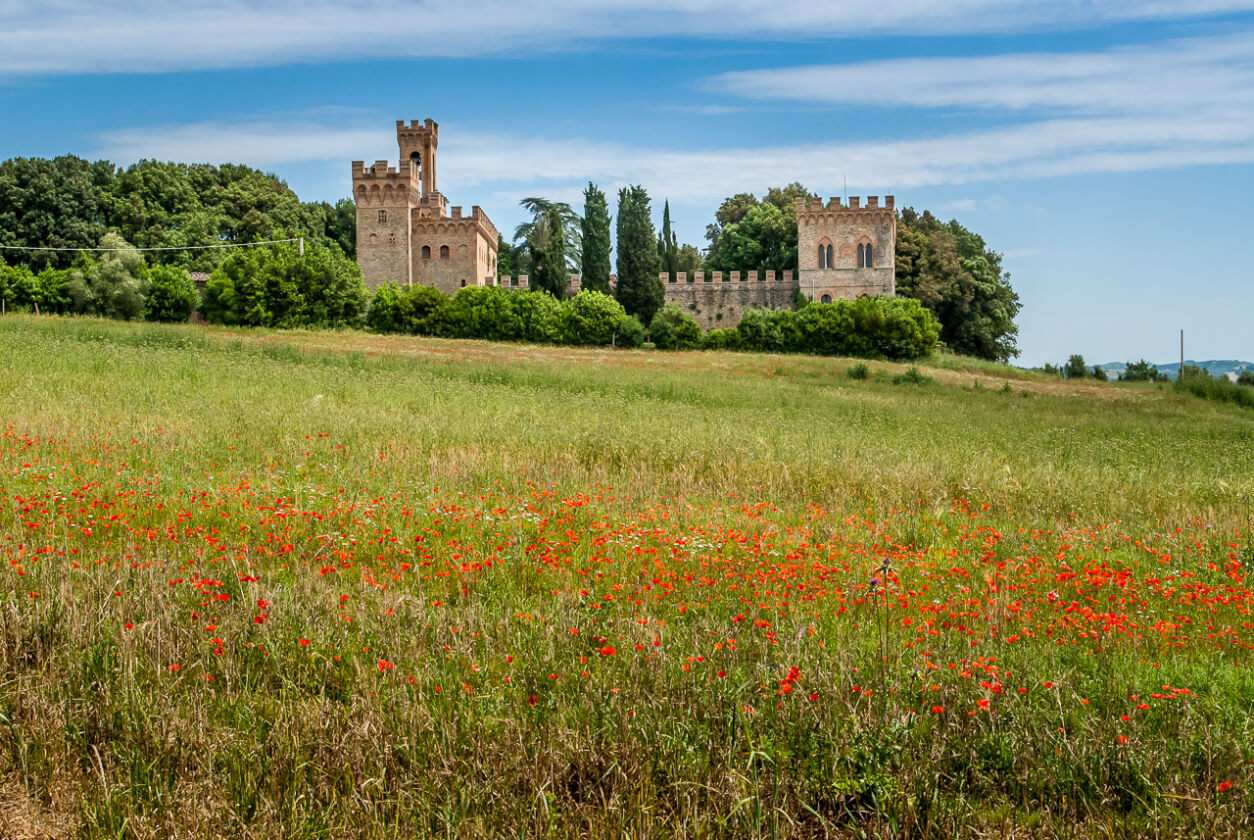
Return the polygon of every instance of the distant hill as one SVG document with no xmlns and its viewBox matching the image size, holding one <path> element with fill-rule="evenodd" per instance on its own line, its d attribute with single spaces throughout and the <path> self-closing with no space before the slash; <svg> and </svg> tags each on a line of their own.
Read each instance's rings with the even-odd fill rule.
<svg viewBox="0 0 1254 840">
<path fill-rule="evenodd" d="M 1231 373 L 1239 375 L 1244 369 L 1254 370 L 1254 362 L 1233 360 L 1215 360 L 1199 361 L 1186 359 L 1185 364 L 1199 367 L 1208 371 L 1212 376 L 1219 377 Z M 1103 369 L 1112 380 L 1116 379 L 1126 370 L 1126 362 L 1112 362 L 1096 366 Z M 1155 365 L 1159 371 L 1173 378 L 1178 378 L 1180 366 L 1179 362 L 1168 363 Z"/>
</svg>

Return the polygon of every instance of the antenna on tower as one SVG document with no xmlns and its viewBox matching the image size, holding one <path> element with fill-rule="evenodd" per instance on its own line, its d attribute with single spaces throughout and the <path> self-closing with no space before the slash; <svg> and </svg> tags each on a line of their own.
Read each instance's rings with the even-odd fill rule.
<svg viewBox="0 0 1254 840">
<path fill-rule="evenodd" d="M 848 206 L 847 176 L 843 174 L 842 175 L 843 205 Z"/>
</svg>

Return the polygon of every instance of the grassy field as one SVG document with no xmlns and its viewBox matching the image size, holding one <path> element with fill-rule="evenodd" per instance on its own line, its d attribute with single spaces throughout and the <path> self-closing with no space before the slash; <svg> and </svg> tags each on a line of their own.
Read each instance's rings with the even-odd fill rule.
<svg viewBox="0 0 1254 840">
<path fill-rule="evenodd" d="M 1168 387 L 1068 383 L 950 356 L 920 365 L 930 385 L 891 384 L 904 367 L 871 361 L 869 381 L 851 379 L 852 360 L 752 355 L 578 350 L 335 333 L 285 333 L 9 316 L 0 331 L 0 837 L 174 838 L 649 837 L 1237 837 L 1254 835 L 1254 675 L 1250 668 L 1254 412 L 1177 395 Z"/>
</svg>

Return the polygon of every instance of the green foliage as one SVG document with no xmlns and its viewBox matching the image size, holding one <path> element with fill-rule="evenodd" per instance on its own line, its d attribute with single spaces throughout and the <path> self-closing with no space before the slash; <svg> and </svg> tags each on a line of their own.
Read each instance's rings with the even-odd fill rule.
<svg viewBox="0 0 1254 840">
<path fill-rule="evenodd" d="M 1097 366 L 1093 366 L 1092 371 L 1092 375 L 1095 380 L 1103 382 L 1109 381 L 1109 377 L 1104 368 Z"/>
<path fill-rule="evenodd" d="M 708 226 L 706 236 L 710 244 L 707 262 L 710 270 L 727 271 L 774 270 L 778 272 L 797 269 L 797 234 L 795 198 L 811 198 L 809 190 L 801 184 L 795 182 L 784 187 L 772 187 L 760 202 L 753 194 L 743 193 L 726 199 L 716 213 L 716 222 Z"/>
<path fill-rule="evenodd" d="M 904 372 L 893 377 L 892 382 L 895 385 L 903 385 L 924 386 L 933 383 L 933 378 L 920 372 L 917 367 L 912 365 Z"/>
<path fill-rule="evenodd" d="M 67 155 L 54 160 L 15 158 L 0 163 L 0 240 L 2 244 L 41 247 L 90 248 L 111 229 L 139 248 L 178 248 L 304 236 L 308 244 L 337 245 L 346 255 L 354 254 L 356 213 L 352 199 L 342 199 L 333 206 L 324 202 L 304 203 L 278 178 L 241 165 L 192 165 L 143 160 L 121 171 L 106 161 L 92 163 Z M 227 256 L 220 249 L 152 251 L 147 258 L 155 264 L 179 265 L 190 270 L 210 271 Z M 47 266 L 69 269 L 75 256 L 69 252 L 10 252 L 3 252 L 3 259 L 39 270 Z"/>
<path fill-rule="evenodd" d="M 663 226 L 657 240 L 659 270 L 672 275 L 679 270 L 679 247 L 676 235 L 672 228 L 669 207 L 669 200 L 664 202 Z"/>
<path fill-rule="evenodd" d="M 536 248 L 533 244 L 533 239 L 539 233 L 546 241 L 550 230 L 560 229 L 565 263 L 564 271 L 568 273 L 580 270 L 582 259 L 582 220 L 567 203 L 551 201 L 541 197 L 529 197 L 521 200 L 519 204 L 533 214 L 532 220 L 521 224 L 515 229 L 514 242 L 525 245 L 533 260 Z M 561 223 L 555 225 L 550 216 L 554 210 Z M 534 264 L 527 267 L 534 271 L 538 269 Z"/>
<path fill-rule="evenodd" d="M 1254 387 L 1254 370 L 1245 369 L 1241 372 L 1236 381 L 1238 385 L 1250 387 Z"/>
<path fill-rule="evenodd" d="M 562 210 L 556 205 L 550 205 L 543 215 L 531 227 L 527 240 L 532 266 L 530 288 L 548 293 L 560 300 L 564 296 L 569 283 L 565 252 L 566 243 L 562 231 Z"/>
<path fill-rule="evenodd" d="M 1063 375 L 1068 379 L 1081 379 L 1086 378 L 1089 374 L 1088 368 L 1082 355 L 1078 354 L 1073 354 L 1069 358 L 1066 364 L 1063 368 Z"/>
<path fill-rule="evenodd" d="M 67 292 L 75 312 L 125 320 L 137 319 L 143 314 L 150 281 L 148 267 L 141 255 L 134 250 L 110 250 L 104 252 L 98 262 L 78 266 L 71 271 L 67 285 Z M 111 232 L 101 239 L 99 247 L 106 249 L 125 249 L 131 247 L 121 236 Z"/>
<path fill-rule="evenodd" d="M 1192 365 L 1185 365 L 1179 378 L 1174 385 L 1174 390 L 1179 393 L 1186 393 L 1203 399 L 1234 404 L 1246 408 L 1254 409 L 1254 391 L 1242 384 L 1231 382 L 1225 377 L 1215 378 L 1205 369 Z"/>
<path fill-rule="evenodd" d="M 443 333 L 456 338 L 468 338 L 501 341 L 516 341 L 524 338 L 524 328 L 515 305 L 518 298 L 535 296 L 548 297 L 547 292 L 518 292 L 499 287 L 485 286 L 469 286 L 460 289 L 452 298 L 444 314 L 445 325 Z"/>
<path fill-rule="evenodd" d="M 366 321 L 369 328 L 377 332 L 393 332 L 427 336 L 443 335 L 447 330 L 447 311 L 450 299 L 436 288 L 418 285 L 405 287 L 388 284 L 377 288 L 371 301 Z"/>
<path fill-rule="evenodd" d="M 582 234 L 581 289 L 610 294 L 611 248 L 610 220 L 605 194 L 595 185 L 590 182 L 584 192 L 584 211 L 581 230 Z"/>
<path fill-rule="evenodd" d="M 598 292 L 581 290 L 578 294 L 562 302 L 558 320 L 558 341 L 563 344 L 578 345 L 608 345 L 615 342 L 618 335 L 623 332 L 624 324 L 628 317 L 623 306 L 612 297 Z"/>
<path fill-rule="evenodd" d="M 669 350 L 695 349 L 702 346 L 702 331 L 697 321 L 673 303 L 668 303 L 655 314 L 648 327 L 648 338 L 658 349 Z"/>
<path fill-rule="evenodd" d="M 621 323 L 618 334 L 614 342 L 616 346 L 626 348 L 634 348 L 641 347 L 645 342 L 647 337 L 645 329 L 637 317 L 628 315 Z"/>
<path fill-rule="evenodd" d="M 642 323 L 649 323 L 664 301 L 665 290 L 658 276 L 656 240 L 651 216 L 649 195 L 643 187 L 634 186 L 620 189 L 617 219 L 617 296 L 627 313 L 637 316 Z"/>
<path fill-rule="evenodd" d="M 812 303 L 801 310 L 747 310 L 737 328 L 740 346 L 745 349 L 773 352 L 855 356 L 890 359 L 916 359 L 928 355 L 934 346 L 940 327 L 933 316 L 916 301 L 912 299 L 863 297 L 855 300 L 839 300 L 829 304 Z"/>
<path fill-rule="evenodd" d="M 867 381 L 870 377 L 869 366 L 864 363 L 858 363 L 846 369 L 845 374 L 848 378 L 858 381 Z"/>
<path fill-rule="evenodd" d="M 989 249 L 981 237 L 965 228 L 955 220 L 943 224 L 926 210 L 921 216 L 909 207 L 900 212 L 895 256 L 897 295 L 919 299 L 942 323 L 941 340 L 956 353 L 1005 362 L 1017 354 L 1017 327 L 1013 322 L 1020 309 L 1020 302 L 1001 266 L 1001 255 Z"/>
<path fill-rule="evenodd" d="M 705 334 L 702 347 L 708 350 L 740 350 L 740 333 L 734 328 L 729 329 L 712 329 Z"/>
<path fill-rule="evenodd" d="M 365 312 L 368 299 L 357 264 L 346 257 L 337 246 L 307 245 L 304 257 L 293 244 L 237 249 L 212 274 L 206 286 L 203 308 L 210 322 L 231 325 L 282 327 L 327 326 L 351 326 L 360 323 Z"/>
<path fill-rule="evenodd" d="M 1137 362 L 1127 362 L 1124 373 L 1119 376 L 1121 381 L 1148 381 L 1155 382 L 1166 378 L 1155 366 L 1144 359 Z"/>
<path fill-rule="evenodd" d="M 150 287 L 145 306 L 144 316 L 147 321 L 182 322 L 187 321 L 191 314 L 200 304 L 200 295 L 194 283 L 185 269 L 175 266 L 154 266 L 150 272 Z"/>
</svg>

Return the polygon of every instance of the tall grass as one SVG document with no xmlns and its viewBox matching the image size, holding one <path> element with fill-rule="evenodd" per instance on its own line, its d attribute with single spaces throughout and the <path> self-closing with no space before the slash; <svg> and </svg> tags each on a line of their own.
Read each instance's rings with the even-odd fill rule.
<svg viewBox="0 0 1254 840">
<path fill-rule="evenodd" d="M 15 317 L 0 319 L 0 541 L 8 572 L 0 592 L 0 789 L 15 805 L 0 810 L 0 835 L 69 833 L 80 837 L 751 836 L 1246 836 L 1254 805 L 1248 588 L 1254 418 L 1230 407 L 1163 392 L 1027 390 L 1033 380 L 1015 376 L 1013 393 L 969 388 L 968 370 L 921 366 L 936 382 L 921 389 L 844 376 L 848 361 L 799 357 L 558 349 L 328 333 L 275 333 Z"/>
</svg>

